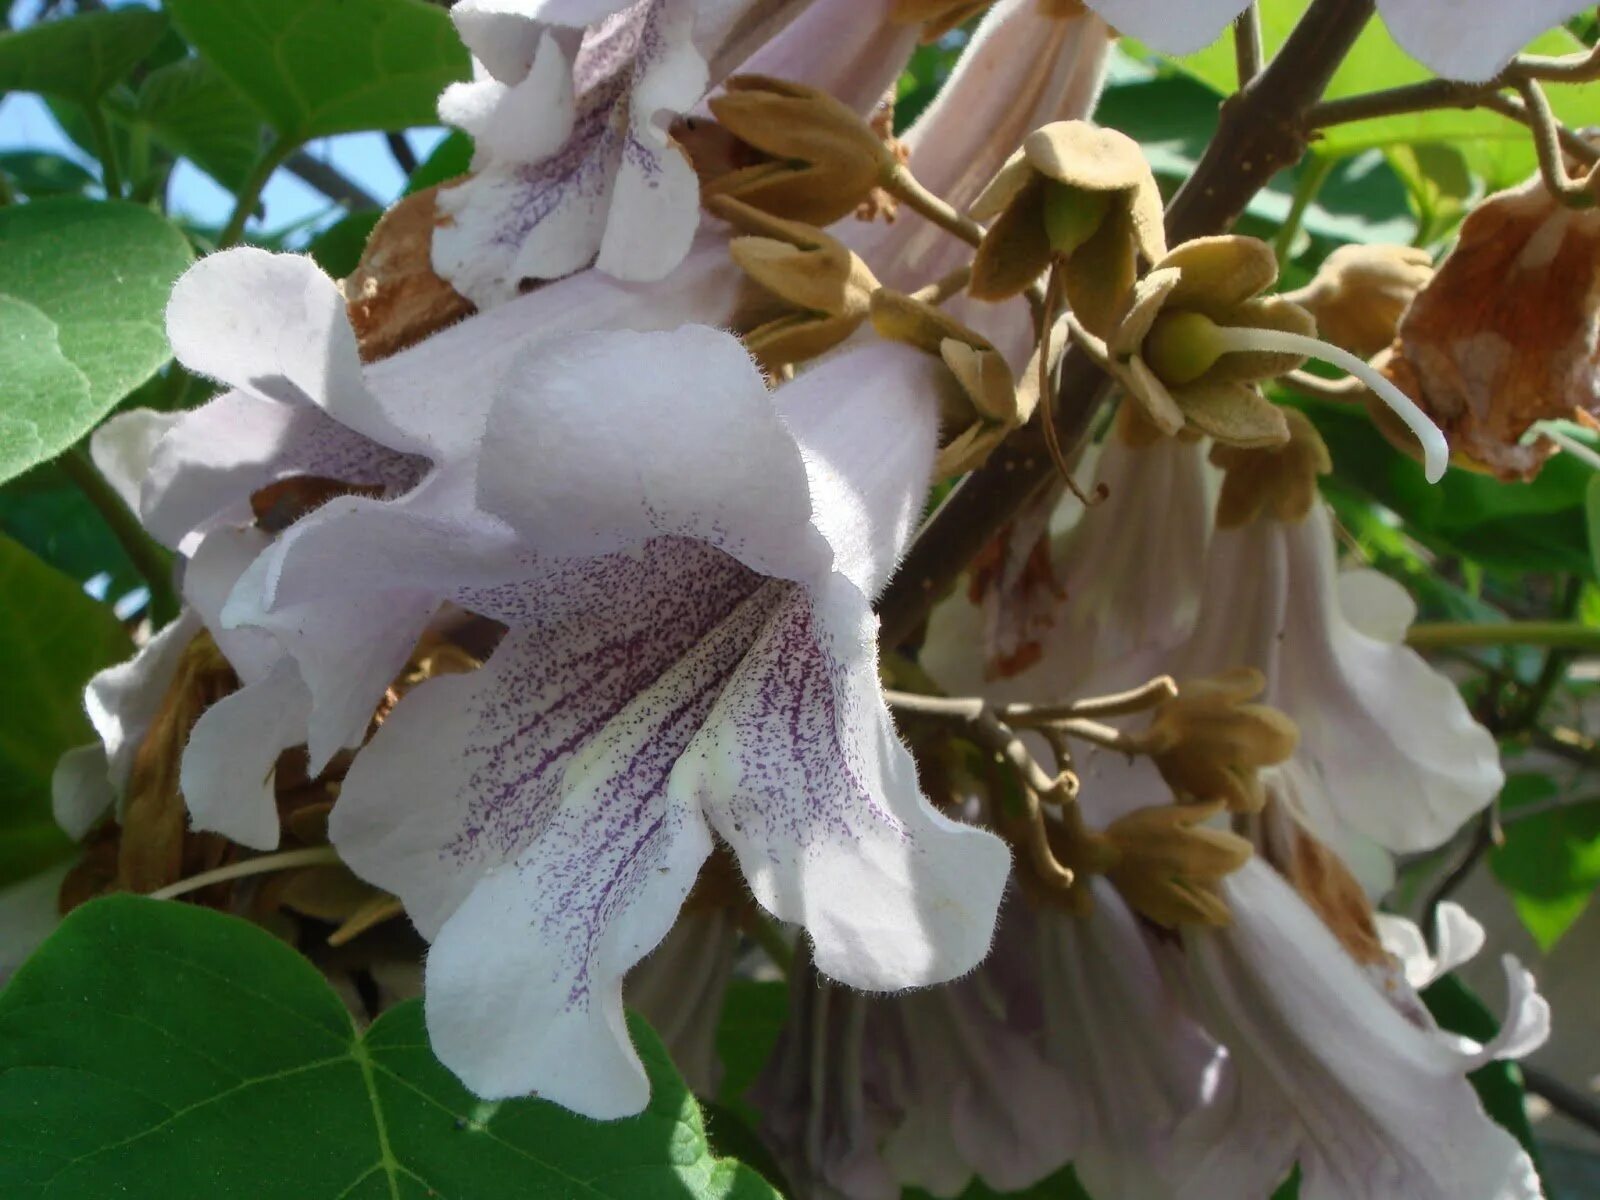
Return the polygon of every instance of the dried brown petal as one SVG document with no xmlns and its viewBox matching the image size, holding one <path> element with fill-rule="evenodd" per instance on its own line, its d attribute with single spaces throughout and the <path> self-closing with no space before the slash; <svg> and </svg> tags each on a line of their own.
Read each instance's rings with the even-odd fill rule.
<svg viewBox="0 0 1600 1200">
<path fill-rule="evenodd" d="M 358 267 L 340 284 L 363 361 L 379 360 L 407 347 L 477 311 L 474 306 L 431 270 L 432 235 L 439 219 L 435 203 L 438 185 L 404 198 L 386 212 L 370 236 Z"/>
<path fill-rule="evenodd" d="M 1444 430 L 1454 455 L 1465 457 L 1504 479 L 1532 478 L 1553 449 L 1548 444 L 1518 445 L 1533 422 L 1600 410 L 1600 210 L 1575 211 L 1556 201 L 1536 178 L 1520 188 L 1492 196 L 1477 207 L 1462 224 L 1459 241 L 1401 320 L 1396 345 L 1384 373 Z"/>
</svg>

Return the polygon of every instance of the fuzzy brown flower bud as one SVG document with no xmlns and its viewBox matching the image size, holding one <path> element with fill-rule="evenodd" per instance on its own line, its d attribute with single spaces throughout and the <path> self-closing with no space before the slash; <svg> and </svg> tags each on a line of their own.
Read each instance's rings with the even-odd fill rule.
<svg viewBox="0 0 1600 1200">
<path fill-rule="evenodd" d="M 939 356 L 958 381 L 968 404 L 942 414 L 946 434 L 936 464 L 936 474 L 942 478 L 963 473 L 979 465 L 1010 431 L 1028 420 L 1037 397 L 1037 389 L 1020 388 L 1004 358 L 989 341 L 934 306 L 888 288 L 880 288 L 871 298 L 871 320 L 879 335 Z"/>
<path fill-rule="evenodd" d="M 1240 527 L 1261 516 L 1287 523 L 1298 523 L 1308 515 L 1317 498 L 1318 476 L 1332 472 L 1332 460 L 1319 433 L 1303 413 L 1287 408 L 1283 411 L 1289 430 L 1289 440 L 1280 446 L 1249 449 L 1218 444 L 1212 447 L 1209 460 L 1226 471 L 1218 501 L 1216 519 L 1218 528 Z"/>
<path fill-rule="evenodd" d="M 1266 800 L 1258 769 L 1286 761 L 1298 743 L 1298 731 L 1293 721 L 1278 710 L 1250 701 L 1265 689 L 1265 677 L 1253 668 L 1235 668 L 1216 675 L 1180 683 L 1178 696 L 1161 704 L 1148 729 L 1134 738 L 1140 749 L 1150 755 L 1160 774 L 1180 799 L 1222 803 L 1231 811 L 1245 813 L 1259 811 Z"/>
<path fill-rule="evenodd" d="M 1233 833 L 1203 824 L 1222 811 L 1222 804 L 1189 805 L 1146 807 L 1121 818 L 1108 827 L 1104 834 L 1117 853 L 1116 863 L 1105 874 L 1132 908 L 1150 920 L 1169 929 L 1190 925 L 1225 926 L 1232 917 L 1219 893 L 1219 882 L 1250 859 L 1252 844 Z"/>
<path fill-rule="evenodd" d="M 982 221 L 994 217 L 974 260 L 970 291 L 976 298 L 996 300 L 1018 294 L 1034 282 L 1053 261 L 1060 265 L 1068 302 L 1085 327 L 1098 334 L 1108 331 L 1136 278 L 1139 254 L 1152 262 L 1166 255 L 1160 196 L 1152 173 L 1137 143 L 1123 134 L 1082 121 L 1061 121 L 1034 130 L 972 205 L 971 216 Z"/>
<path fill-rule="evenodd" d="M 709 107 L 720 125 L 742 143 L 745 153 L 732 159 L 739 165 L 702 182 L 702 197 L 728 196 L 782 218 L 823 226 L 845 217 L 859 206 L 897 162 L 892 151 L 867 120 L 828 93 L 800 84 L 763 76 L 746 75 L 729 78 L 724 93 L 709 100 Z"/>
<path fill-rule="evenodd" d="M 733 321 L 750 351 L 767 370 L 813 358 L 836 346 L 859 328 L 868 315 L 871 297 L 880 285 L 864 262 L 839 241 L 811 225 L 779 219 L 726 196 L 708 201 L 708 208 L 729 221 L 742 234 L 729 241 L 730 256 L 745 272 L 754 286 Z"/>
<path fill-rule="evenodd" d="M 1310 284 L 1284 296 L 1309 311 L 1317 322 L 1319 336 L 1364 358 L 1370 358 L 1392 343 L 1399 321 L 1414 297 L 1433 277 L 1432 259 L 1425 250 L 1411 246 L 1350 244 L 1337 249 L 1325 260 Z"/>
</svg>

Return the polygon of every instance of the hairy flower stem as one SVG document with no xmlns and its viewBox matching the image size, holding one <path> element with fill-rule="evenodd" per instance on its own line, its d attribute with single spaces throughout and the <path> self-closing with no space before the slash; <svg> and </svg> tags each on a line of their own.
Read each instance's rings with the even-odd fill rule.
<svg viewBox="0 0 1600 1200">
<path fill-rule="evenodd" d="M 920 215 L 975 248 L 981 243 L 985 231 L 982 225 L 960 213 L 952 206 L 920 183 L 905 164 L 897 164 L 885 173 L 882 186 L 887 191 Z"/>
<path fill-rule="evenodd" d="M 1296 162 L 1304 152 L 1309 128 L 1305 118 L 1374 12 L 1374 0 L 1315 0 L 1278 54 L 1246 87 L 1222 105 L 1217 132 L 1197 168 L 1167 208 L 1168 244 L 1225 231 L 1277 171 Z M 896 647 L 913 635 L 927 613 L 978 553 L 1048 479 L 1053 469 L 1038 425 L 1031 423 L 1015 433 L 953 493 L 925 525 L 878 605 L 884 646 Z M 1063 447 L 1074 448 L 1087 433 L 1111 384 L 1087 354 L 1075 347 L 1063 355 L 1057 379 L 1056 432 Z"/>
<path fill-rule="evenodd" d="M 153 627 L 159 629 L 178 614 L 179 604 L 172 582 L 172 559 L 166 549 L 151 539 L 122 499 L 107 482 L 81 447 L 75 447 L 56 460 L 61 469 L 97 511 L 150 591 L 149 613 Z"/>
<path fill-rule="evenodd" d="M 292 868 L 321 865 L 336 865 L 341 861 L 332 846 L 316 846 L 250 858 L 192 876 L 151 893 L 152 899 L 171 899 L 215 884 Z"/>
</svg>

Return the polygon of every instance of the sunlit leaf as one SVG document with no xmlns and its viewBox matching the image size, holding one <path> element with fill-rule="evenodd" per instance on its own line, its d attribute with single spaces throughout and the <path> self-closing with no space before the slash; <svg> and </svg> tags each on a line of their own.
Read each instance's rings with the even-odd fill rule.
<svg viewBox="0 0 1600 1200">
<path fill-rule="evenodd" d="M 1509 892 L 1519 917 L 1541 947 L 1548 951 L 1583 913 L 1600 883 L 1600 803 L 1579 803 L 1520 818 L 1517 811 L 1531 805 L 1548 803 L 1560 794 L 1555 782 L 1543 775 L 1520 774 L 1509 777 L 1502 801 L 1506 843 L 1492 850 L 1489 864 L 1494 875 Z"/>
<path fill-rule="evenodd" d="M 362 130 L 389 130 L 436 122 L 435 103 L 444 85 L 469 76 L 469 60 L 444 8 L 419 0 L 257 0 L 168 0 L 168 12 L 189 41 L 252 102 L 285 141 L 297 144 L 319 136 Z"/>
<path fill-rule="evenodd" d="M 133 68 L 160 40 L 168 25 L 164 14 L 136 6 L 107 11 L 88 12 L 69 18 L 46 21 L 0 36 L 0 91 L 38 92 L 86 104 L 94 102 Z"/>
<path fill-rule="evenodd" d="M 0 296 L 7 299 L 0 315 L 0 445 L 0 482 L 68 448 L 171 356 L 164 330 L 164 309 L 171 284 L 193 257 L 182 232 L 152 211 L 129 203 L 58 199 L 0 209 Z"/>
</svg>

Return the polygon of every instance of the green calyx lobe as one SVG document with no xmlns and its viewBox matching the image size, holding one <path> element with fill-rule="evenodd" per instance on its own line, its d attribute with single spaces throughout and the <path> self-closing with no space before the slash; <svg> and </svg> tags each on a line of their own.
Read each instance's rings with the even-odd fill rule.
<svg viewBox="0 0 1600 1200">
<path fill-rule="evenodd" d="M 1089 240 L 1100 227 L 1113 201 L 1113 193 L 1090 191 L 1048 179 L 1045 184 L 1044 221 L 1048 239 L 1055 253 L 1068 256 Z"/>
</svg>

